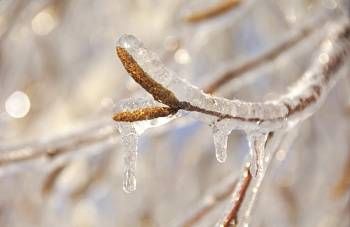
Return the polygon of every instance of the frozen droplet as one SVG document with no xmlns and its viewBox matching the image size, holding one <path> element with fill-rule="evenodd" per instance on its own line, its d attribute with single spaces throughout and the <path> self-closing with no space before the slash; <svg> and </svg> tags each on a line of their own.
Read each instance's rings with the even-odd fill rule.
<svg viewBox="0 0 350 227">
<path fill-rule="evenodd" d="M 117 46 L 124 48 L 130 51 L 130 49 L 133 50 L 131 49 L 137 48 L 142 46 L 142 42 L 141 42 L 135 37 L 131 35 L 130 35 L 125 34 L 121 36 L 118 41 Z"/>
<path fill-rule="evenodd" d="M 228 136 L 232 130 L 224 123 L 222 122 L 216 122 L 212 123 L 213 136 L 215 149 L 216 158 L 218 162 L 222 163 L 226 161 L 227 155 L 227 144 Z"/>
<path fill-rule="evenodd" d="M 255 132 L 251 132 L 253 133 L 248 133 L 247 137 L 250 149 L 251 160 L 250 171 L 252 175 L 256 177 L 257 176 L 263 173 L 264 169 L 265 151 L 265 145 L 267 140 L 268 134 L 269 133 Z"/>
</svg>

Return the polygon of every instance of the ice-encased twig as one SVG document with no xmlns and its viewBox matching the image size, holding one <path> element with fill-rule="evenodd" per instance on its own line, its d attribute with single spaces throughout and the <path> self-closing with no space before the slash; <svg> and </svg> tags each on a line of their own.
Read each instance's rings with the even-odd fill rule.
<svg viewBox="0 0 350 227">
<path fill-rule="evenodd" d="M 231 130 L 238 128 L 260 134 L 263 139 L 259 140 L 259 149 L 255 149 L 255 136 L 251 145 L 253 152 L 255 151 L 257 172 L 262 172 L 253 181 L 249 170 L 244 174 L 235 192 L 237 199 L 232 209 L 220 225 L 229 226 L 231 222 L 237 220 L 237 214 L 247 192 L 251 194 L 246 210 L 245 217 L 249 217 L 256 196 L 264 176 L 265 170 L 262 166 L 265 161 L 265 154 L 263 148 L 268 133 L 272 131 L 286 130 L 313 114 L 331 88 L 339 77 L 339 71 L 346 61 L 350 51 L 350 30 L 349 21 L 331 24 L 329 37 L 323 43 L 310 68 L 285 95 L 275 100 L 263 102 L 250 103 L 239 100 L 230 100 L 213 96 L 206 94 L 184 80 L 178 77 L 164 66 L 156 55 L 145 48 L 142 43 L 132 36 L 122 36 L 117 46 L 118 55 L 128 72 L 149 92 L 150 86 L 143 84 L 141 77 L 145 77 L 146 82 L 148 81 L 161 87 L 159 94 L 155 91 L 150 92 L 157 100 L 168 106 L 211 116 L 213 118 L 202 118 L 206 122 L 228 120 L 232 123 Z M 169 102 L 161 93 L 168 93 L 172 95 Z M 219 152 L 221 161 L 225 158 L 225 152 Z M 227 143 L 224 139 L 219 143 Z M 123 61 L 126 57 L 127 61 Z"/>
<path fill-rule="evenodd" d="M 111 130 L 108 122 L 104 122 L 97 127 L 89 125 L 84 127 L 77 133 L 70 134 L 63 136 L 56 136 L 52 138 L 45 140 L 35 140 L 28 143 L 16 144 L 0 147 L 0 165 L 22 162 L 35 159 L 41 158 L 47 156 L 56 156 L 62 154 L 68 153 L 78 148 L 86 147 L 94 145 L 103 141 L 106 141 L 114 136 Z M 106 134 L 102 133 L 102 136 L 100 132 L 109 132 Z"/>
<path fill-rule="evenodd" d="M 236 226 L 245 226 L 244 223 L 248 223 L 250 219 L 249 219 L 254 203 L 255 205 L 257 194 L 259 193 L 261 184 L 263 181 L 267 170 L 271 165 L 275 152 L 280 145 L 283 141 L 285 136 L 285 131 L 280 131 L 282 132 L 277 132 L 268 137 L 266 147 L 268 151 L 264 160 L 266 167 L 255 177 L 252 176 L 250 170 L 252 161 L 251 157 L 244 163 L 242 171 L 242 175 L 236 188 L 232 196 L 232 201 L 227 211 L 224 216 L 217 224 L 217 226 L 231 226 L 233 223 Z"/>
<path fill-rule="evenodd" d="M 322 45 L 321 49 L 314 60 L 310 68 L 288 92 L 280 98 L 274 100 L 262 102 L 246 102 L 239 100 L 230 100 L 206 94 L 198 88 L 190 84 L 165 67 L 154 53 L 146 49 L 141 42 L 134 37 L 129 35 L 125 35 L 120 38 L 117 48 L 121 49 L 131 56 L 135 65 L 123 62 L 125 67 L 129 69 L 129 73 L 133 73 L 131 69 L 139 67 L 145 72 L 145 76 L 149 77 L 174 94 L 176 98 L 179 102 L 188 104 L 178 108 L 211 116 L 220 120 L 225 119 L 234 120 L 236 128 L 247 130 L 262 130 L 267 132 L 287 127 L 308 116 L 314 106 L 318 105 L 329 89 L 333 86 L 334 82 L 338 77 L 337 73 L 347 58 L 349 53 L 349 25 L 346 21 L 340 24 L 331 24 L 329 37 Z"/>
</svg>

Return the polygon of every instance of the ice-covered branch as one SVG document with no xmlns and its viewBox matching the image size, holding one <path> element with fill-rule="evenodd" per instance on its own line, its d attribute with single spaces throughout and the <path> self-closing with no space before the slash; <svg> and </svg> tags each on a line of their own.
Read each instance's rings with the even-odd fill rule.
<svg viewBox="0 0 350 227">
<path fill-rule="evenodd" d="M 335 23 L 330 26 L 330 33 L 322 44 L 311 66 L 290 90 L 278 99 L 262 102 L 247 102 L 240 100 L 230 100 L 207 94 L 179 77 L 173 72 L 167 69 L 160 61 L 157 55 L 146 49 L 141 42 L 134 37 L 126 34 L 120 38 L 116 48 L 117 54 L 125 68 L 135 81 L 141 85 L 145 90 L 153 96 L 154 100 L 169 107 L 162 116 L 173 114 L 180 110 L 199 113 L 200 119 L 212 126 L 217 160 L 223 163 L 226 159 L 227 138 L 232 130 L 242 129 L 247 132 L 250 148 L 251 159 L 250 172 L 253 176 L 257 176 L 264 172 L 263 162 L 265 155 L 264 148 L 270 132 L 291 127 L 308 117 L 314 112 L 335 82 L 339 77 L 338 72 L 346 61 L 350 51 L 350 27 L 348 21 Z M 135 190 L 136 186 L 135 174 L 137 151 L 137 140 L 138 134 L 133 119 L 151 119 L 158 116 L 147 114 L 143 106 L 133 104 L 114 116 L 114 119 L 119 119 L 118 127 L 121 134 L 123 143 L 126 147 L 124 176 L 125 175 L 124 185 L 127 192 Z M 156 124 L 145 123 L 141 131 Z M 127 118 L 122 116 L 135 115 L 136 112 L 139 116 Z"/>
<path fill-rule="evenodd" d="M 100 142 L 98 131 L 104 131 L 105 128 L 109 127 L 105 124 L 100 127 L 95 127 L 92 131 L 90 126 L 87 126 L 85 130 L 80 131 L 77 136 L 69 134 L 63 138 L 54 138 L 47 141 L 33 141 L 32 143 L 1 148 L 0 164 L 5 164 L 35 159 L 51 154 L 58 155 L 58 153 L 66 153 L 77 147 L 84 147 L 93 145 Z M 160 107 L 156 108 L 155 107 L 138 110 L 131 114 L 122 114 L 115 116 L 117 120 L 131 121 L 150 119 L 174 114 L 176 109 L 165 107 Z M 247 70 L 252 70 L 259 65 L 253 62 L 260 62 L 255 59 L 263 58 L 269 55 L 268 52 L 276 52 L 273 50 L 281 49 L 277 46 L 264 54 L 246 62 L 241 64 L 236 67 L 225 69 L 222 78 L 226 78 L 226 71 L 234 75 L 231 79 L 234 77 L 237 72 L 243 73 Z M 313 22 L 288 36 L 285 42 L 281 43 L 280 46 L 288 46 L 292 45 L 286 43 L 294 43 L 296 39 L 300 42 L 299 38 L 304 39 L 305 35 L 309 34 L 313 27 L 320 23 L 319 21 L 323 21 L 323 17 L 316 20 L 317 24 Z M 211 87 L 215 87 L 213 91 L 225 84 L 219 83 L 222 84 L 218 86 L 213 83 L 203 90 L 207 90 Z M 97 134 L 90 135 L 93 130 Z M 106 135 L 106 140 L 109 138 Z M 268 61 L 264 61 L 266 64 Z"/>
<path fill-rule="evenodd" d="M 310 68 L 295 85 L 291 87 L 287 93 L 280 98 L 269 101 L 252 103 L 239 100 L 230 100 L 209 95 L 180 78 L 164 66 L 156 55 L 143 47 L 143 44 L 134 37 L 127 35 L 121 37 L 117 49 L 117 53 L 123 64 L 134 80 L 147 90 L 158 101 L 174 109 L 200 113 L 214 117 L 219 121 L 226 119 L 231 120 L 241 123 L 242 128 L 248 128 L 252 130 L 264 128 L 268 131 L 284 127 L 296 115 L 300 113 L 306 113 L 306 110 L 317 104 L 332 85 L 337 76 L 337 72 L 343 64 L 349 52 L 349 26 L 347 23 L 341 26 L 333 24 L 330 36 L 326 39 Z"/>
</svg>

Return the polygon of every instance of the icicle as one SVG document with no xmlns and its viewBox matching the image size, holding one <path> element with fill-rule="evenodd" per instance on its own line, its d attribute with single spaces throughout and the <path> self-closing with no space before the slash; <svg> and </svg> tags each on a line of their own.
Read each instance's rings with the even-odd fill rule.
<svg viewBox="0 0 350 227">
<path fill-rule="evenodd" d="M 263 173 L 264 168 L 265 150 L 265 145 L 267 140 L 268 134 L 269 133 L 255 132 L 251 132 L 253 133 L 248 133 L 247 137 L 250 149 L 251 161 L 250 170 L 252 175 L 255 177 Z"/>
<path fill-rule="evenodd" d="M 221 163 L 223 163 L 226 161 L 227 155 L 227 144 L 228 136 L 232 130 L 223 122 L 216 122 L 212 123 L 213 136 L 215 149 L 216 157 L 217 161 Z"/>
<path fill-rule="evenodd" d="M 136 169 L 137 149 L 138 137 L 146 130 L 150 128 L 159 126 L 165 124 L 181 115 L 179 113 L 173 116 L 135 122 L 130 123 L 128 122 L 117 122 L 117 127 L 121 135 L 121 141 L 124 149 L 124 153 L 123 186 L 124 191 L 128 193 L 132 192 L 136 190 Z M 134 110 L 140 108 L 156 106 L 161 106 L 159 103 L 151 99 L 143 98 L 133 98 L 118 102 L 114 109 L 114 113 L 122 111 L 127 111 Z"/>
<path fill-rule="evenodd" d="M 136 169 L 137 151 L 138 135 L 132 123 L 118 123 L 118 127 L 121 134 L 121 141 L 124 148 L 124 156 L 123 185 L 123 189 L 127 194 L 136 190 Z"/>
</svg>

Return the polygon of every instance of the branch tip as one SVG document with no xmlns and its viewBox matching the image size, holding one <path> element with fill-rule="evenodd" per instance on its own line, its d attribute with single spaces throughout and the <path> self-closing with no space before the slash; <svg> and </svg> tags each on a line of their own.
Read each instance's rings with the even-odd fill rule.
<svg viewBox="0 0 350 227">
<path fill-rule="evenodd" d="M 116 113 L 113 117 L 113 120 L 119 122 L 133 122 L 145 120 L 149 120 L 161 117 L 166 117 L 174 114 L 179 110 L 174 108 L 166 107 L 148 107 L 146 108 L 139 109 L 132 111 L 128 111 Z"/>
<path fill-rule="evenodd" d="M 117 47 L 116 50 L 117 55 L 121 61 L 123 65 L 126 70 L 134 80 L 136 82 L 139 84 L 147 91 L 152 95 L 155 100 L 160 102 L 170 107 L 174 107 L 178 106 L 179 102 L 173 93 L 162 85 L 153 79 L 143 70 L 132 56 L 126 49 L 121 47 Z"/>
</svg>

